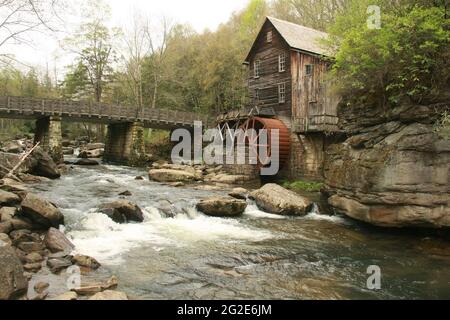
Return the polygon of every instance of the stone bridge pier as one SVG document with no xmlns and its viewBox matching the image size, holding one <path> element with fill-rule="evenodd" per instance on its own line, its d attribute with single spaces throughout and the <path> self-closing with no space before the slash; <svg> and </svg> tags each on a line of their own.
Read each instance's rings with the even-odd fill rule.
<svg viewBox="0 0 450 320">
<path fill-rule="evenodd" d="M 105 151 L 103 159 L 107 162 L 123 164 L 133 166 L 138 166 L 144 164 L 146 160 L 144 140 L 144 129 L 142 123 L 138 122 L 131 122 L 127 123 L 117 123 L 109 124 L 107 128 L 107 134 L 105 142 Z"/>
<path fill-rule="evenodd" d="M 62 140 L 61 117 L 57 116 L 51 116 L 38 119 L 36 123 L 34 143 L 40 142 L 40 146 L 46 151 L 47 151 L 56 163 L 63 163 Z"/>
</svg>

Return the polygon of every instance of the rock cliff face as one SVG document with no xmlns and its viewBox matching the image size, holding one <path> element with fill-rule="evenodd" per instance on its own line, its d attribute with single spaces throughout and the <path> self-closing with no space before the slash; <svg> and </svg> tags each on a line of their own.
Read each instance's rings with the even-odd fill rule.
<svg viewBox="0 0 450 320">
<path fill-rule="evenodd" d="M 439 137 L 432 129 L 438 114 L 437 110 L 443 111 L 450 104 L 441 103 L 427 106 L 404 106 L 386 111 L 370 107 L 340 107 L 340 126 L 347 134 L 348 138 L 344 143 L 332 145 L 328 148 L 324 171 L 330 205 L 337 211 L 356 219 L 380 226 L 395 227 L 450 227 L 450 189 L 449 180 L 450 158 L 450 141 Z"/>
</svg>

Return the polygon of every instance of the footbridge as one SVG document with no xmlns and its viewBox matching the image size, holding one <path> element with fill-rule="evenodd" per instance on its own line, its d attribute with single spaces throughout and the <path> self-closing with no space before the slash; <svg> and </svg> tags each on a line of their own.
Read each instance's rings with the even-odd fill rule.
<svg viewBox="0 0 450 320">
<path fill-rule="evenodd" d="M 0 96 L 0 118 L 36 120 L 35 142 L 39 142 L 52 156 L 56 160 L 62 159 L 62 140 L 61 121 L 100 123 L 107 125 L 107 133 L 104 159 L 108 161 L 121 162 L 137 162 L 139 157 L 144 154 L 143 128 L 149 128 L 171 130 L 179 128 L 193 129 L 195 121 L 201 121 L 204 127 L 214 120 L 203 114 L 168 109 L 148 108 L 141 108 L 121 105 L 105 104 L 57 99 L 45 99 L 24 97 Z"/>
</svg>

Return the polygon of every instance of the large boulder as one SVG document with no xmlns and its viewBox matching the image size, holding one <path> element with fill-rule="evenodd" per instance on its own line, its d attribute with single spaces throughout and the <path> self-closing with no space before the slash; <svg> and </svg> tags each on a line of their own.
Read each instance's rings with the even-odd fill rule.
<svg viewBox="0 0 450 320">
<path fill-rule="evenodd" d="M 0 271 L 0 300 L 5 300 L 18 299 L 22 297 L 27 293 L 28 283 L 24 275 L 24 270 L 22 266 L 21 262 L 15 253 L 13 248 L 9 246 L 0 246 L 0 260 L 1 264 Z"/>
<path fill-rule="evenodd" d="M 57 165 L 49 154 L 42 149 L 43 148 L 37 147 L 33 152 L 30 157 L 36 162 L 35 166 L 31 169 L 29 173 L 39 176 L 46 177 L 52 179 L 57 179 L 62 175 L 58 169 Z"/>
<path fill-rule="evenodd" d="M 150 180 L 153 180 L 159 182 L 188 182 L 193 181 L 196 179 L 196 175 L 192 172 L 170 169 L 153 169 L 149 171 L 149 176 Z"/>
<path fill-rule="evenodd" d="M 282 215 L 294 215 L 301 216 L 307 214 L 313 203 L 308 199 L 282 187 L 276 184 L 266 184 L 261 188 L 251 193 L 250 197 L 255 200 L 257 206 L 262 210 L 270 213 Z"/>
<path fill-rule="evenodd" d="M 450 185 L 449 181 L 450 141 L 440 137 L 433 129 L 437 114 L 435 110 L 444 109 L 446 103 L 426 106 L 402 105 L 395 108 L 384 110 L 371 106 L 362 105 L 339 109 L 340 124 L 349 137 L 343 143 L 331 145 L 326 151 L 327 155 L 324 168 L 326 188 L 329 196 L 329 204 L 338 212 L 358 220 L 385 227 L 427 227 L 435 228 L 450 227 Z"/>
<path fill-rule="evenodd" d="M 247 206 L 246 201 L 236 199 L 232 198 L 220 197 L 215 197 L 202 200 L 196 206 L 199 211 L 211 216 L 220 217 L 232 217 L 240 215 L 244 212 Z"/>
<path fill-rule="evenodd" d="M 44 243 L 47 248 L 53 253 L 62 252 L 66 252 L 70 253 L 75 247 L 72 243 L 62 232 L 57 229 L 53 228 L 50 228 L 46 234 L 44 239 Z"/>
<path fill-rule="evenodd" d="M 114 221 L 118 223 L 126 223 L 130 221 L 140 222 L 144 222 L 144 216 L 142 210 L 135 204 L 127 200 L 118 200 L 111 203 L 104 204 L 100 208 L 100 212 L 104 213 Z"/>
<path fill-rule="evenodd" d="M 20 166 L 15 172 L 16 175 L 22 173 L 28 173 L 33 174 L 39 176 L 43 176 L 51 179 L 55 179 L 60 177 L 60 173 L 57 167 L 57 165 L 49 155 L 41 147 L 37 147 L 30 156 L 23 161 Z M 16 166 L 21 160 L 21 155 L 10 153 L 0 152 L 0 163 L 3 167 L 12 168 Z"/>
<path fill-rule="evenodd" d="M 48 201 L 32 193 L 28 193 L 25 198 L 22 202 L 22 212 L 25 216 L 29 218 L 34 222 L 45 228 L 52 227 L 58 228 L 60 224 L 64 224 L 64 217 L 58 208 L 54 205 Z"/>
</svg>

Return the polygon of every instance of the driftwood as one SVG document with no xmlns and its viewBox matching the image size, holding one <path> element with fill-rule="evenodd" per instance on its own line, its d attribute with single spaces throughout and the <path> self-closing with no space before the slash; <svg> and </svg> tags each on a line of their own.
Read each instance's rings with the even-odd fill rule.
<svg viewBox="0 0 450 320">
<path fill-rule="evenodd" d="M 14 173 L 22 164 L 32 153 L 39 145 L 41 143 L 39 142 L 28 151 L 22 156 L 18 162 L 4 177 L 5 178 L 9 178 L 9 177 L 17 179 L 20 181 L 21 181 L 19 178 L 14 175 Z"/>
</svg>

